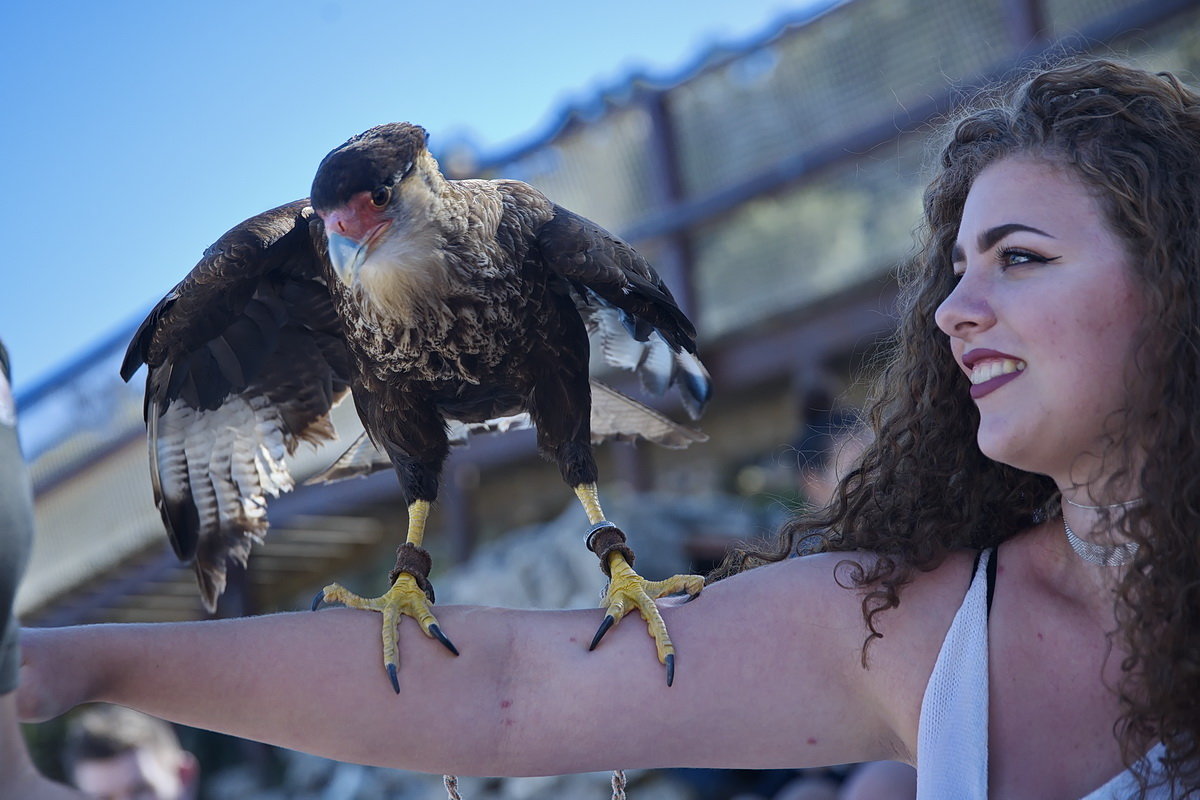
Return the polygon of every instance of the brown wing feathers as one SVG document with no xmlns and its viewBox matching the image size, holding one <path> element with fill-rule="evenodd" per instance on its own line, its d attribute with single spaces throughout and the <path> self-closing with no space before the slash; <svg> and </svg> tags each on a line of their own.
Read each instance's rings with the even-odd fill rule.
<svg viewBox="0 0 1200 800">
<path fill-rule="evenodd" d="M 607 303 L 623 311 L 622 320 L 636 340 L 644 341 L 655 329 L 673 349 L 694 352 L 696 331 L 658 275 L 644 258 L 625 242 L 589 220 L 555 205 L 554 216 L 539 230 L 538 239 L 543 257 L 548 267 L 573 283 L 582 285 Z"/>
<path fill-rule="evenodd" d="M 311 210 L 304 201 L 271 210 L 234 228 L 209 249 L 191 273 L 156 306 L 134 336 L 121 369 L 127 381 L 142 362 L 149 365 L 145 409 L 150 441 L 152 481 L 156 500 L 175 551 L 182 560 L 194 560 L 204 603 L 212 611 L 224 586 L 227 558 L 245 563 L 251 544 L 266 531 L 265 497 L 292 488 L 285 459 L 302 441 L 317 442 L 333 437 L 327 412 L 349 390 L 349 356 L 308 231 Z"/>
<path fill-rule="evenodd" d="M 711 381 L 706 370 L 694 355 L 696 330 L 650 264 L 628 244 L 589 220 L 555 205 L 553 217 L 538 232 L 538 241 L 546 266 L 573 285 L 576 304 L 590 334 L 610 365 L 636 372 L 648 390 L 660 395 L 673 385 L 678 386 L 685 409 L 694 420 L 699 418 L 711 396 Z"/>
</svg>

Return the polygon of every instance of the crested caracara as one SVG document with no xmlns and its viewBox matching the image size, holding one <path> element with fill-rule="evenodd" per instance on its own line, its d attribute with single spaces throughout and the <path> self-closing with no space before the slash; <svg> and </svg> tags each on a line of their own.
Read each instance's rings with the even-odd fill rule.
<svg viewBox="0 0 1200 800">
<path fill-rule="evenodd" d="M 605 619 L 591 646 L 625 613 L 636 608 L 645 616 L 671 683 L 675 653 L 653 600 L 670 592 L 699 593 L 704 581 L 695 575 L 647 583 L 631 569 L 632 552 L 621 531 L 605 521 L 597 495 L 593 439 L 642 437 L 675 448 L 706 437 L 589 378 L 589 339 L 611 364 L 638 371 L 646 386 L 661 392 L 674 384 L 691 416 L 698 417 L 710 395 L 710 378 L 695 355 L 695 330 L 652 267 L 629 244 L 514 180 L 448 180 L 442 175 L 419 126 L 399 122 L 372 128 L 329 153 L 317 168 L 310 199 L 284 205 L 240 223 L 210 247 L 189 274 L 156 305 L 134 336 L 121 369 L 127 381 L 143 362 L 148 366 L 145 403 L 155 499 L 177 556 L 194 564 L 203 600 L 210 612 L 224 588 L 227 560 L 244 562 L 267 528 L 266 497 L 292 488 L 287 458 L 302 441 L 317 443 L 334 437 L 328 410 L 349 392 L 366 432 L 324 476 L 333 479 L 390 465 L 399 479 L 410 517 L 387 594 L 367 600 L 333 583 L 316 599 L 384 612 L 384 664 L 396 688 L 396 615 L 413 616 L 427 634 L 457 653 L 431 611 L 428 553 L 420 545 L 450 443 L 473 430 L 533 424 L 540 453 L 555 462 L 594 526 L 588 540 L 609 577 Z"/>
</svg>

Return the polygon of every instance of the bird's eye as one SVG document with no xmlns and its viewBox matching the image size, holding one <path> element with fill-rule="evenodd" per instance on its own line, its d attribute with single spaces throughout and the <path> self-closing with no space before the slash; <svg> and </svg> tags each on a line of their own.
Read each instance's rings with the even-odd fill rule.
<svg viewBox="0 0 1200 800">
<path fill-rule="evenodd" d="M 371 202 L 376 208 L 382 208 L 386 206 L 391 199 L 392 190 L 390 186 L 380 186 L 373 191 L 370 196 Z"/>
</svg>

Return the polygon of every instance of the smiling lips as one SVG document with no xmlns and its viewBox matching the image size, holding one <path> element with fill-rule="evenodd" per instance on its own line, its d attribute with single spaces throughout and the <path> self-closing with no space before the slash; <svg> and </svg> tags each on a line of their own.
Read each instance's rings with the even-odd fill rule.
<svg viewBox="0 0 1200 800">
<path fill-rule="evenodd" d="M 1026 362 L 1015 357 L 999 352 L 979 349 L 968 352 L 963 357 L 963 365 L 970 370 L 969 377 L 971 384 L 970 394 L 973 399 L 979 399 L 1019 376 L 1026 367 Z"/>
</svg>

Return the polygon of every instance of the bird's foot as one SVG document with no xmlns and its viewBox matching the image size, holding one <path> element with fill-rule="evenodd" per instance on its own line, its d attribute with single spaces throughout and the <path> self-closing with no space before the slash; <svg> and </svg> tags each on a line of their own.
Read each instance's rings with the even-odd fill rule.
<svg viewBox="0 0 1200 800">
<path fill-rule="evenodd" d="M 374 598 L 365 598 L 353 593 L 336 583 L 328 585 L 314 598 L 313 609 L 317 609 L 322 603 L 340 603 L 348 607 L 379 612 L 382 616 L 382 640 L 384 665 L 394 690 L 399 694 L 397 626 L 402 616 L 414 618 L 428 637 L 436 639 L 455 656 L 459 654 L 457 648 L 442 631 L 430 607 L 433 601 L 431 585 L 418 568 L 415 572 L 403 571 L 394 574 L 393 585 L 384 595 Z"/>
<path fill-rule="evenodd" d="M 676 575 L 661 581 L 647 581 L 634 571 L 626 554 L 628 549 L 624 544 L 624 535 L 612 525 L 598 537 L 595 530 L 589 538 L 589 543 L 607 565 L 610 578 L 601 606 L 606 608 L 606 614 L 588 649 L 595 649 L 604 635 L 625 615 L 636 609 L 647 624 L 649 634 L 654 640 L 659 661 L 665 666 L 668 687 L 673 683 L 676 652 L 655 600 L 672 594 L 687 593 L 690 599 L 698 595 L 704 587 L 704 577 L 697 575 Z M 602 539 L 610 538 L 613 531 L 619 535 L 619 543 L 605 547 Z"/>
</svg>

